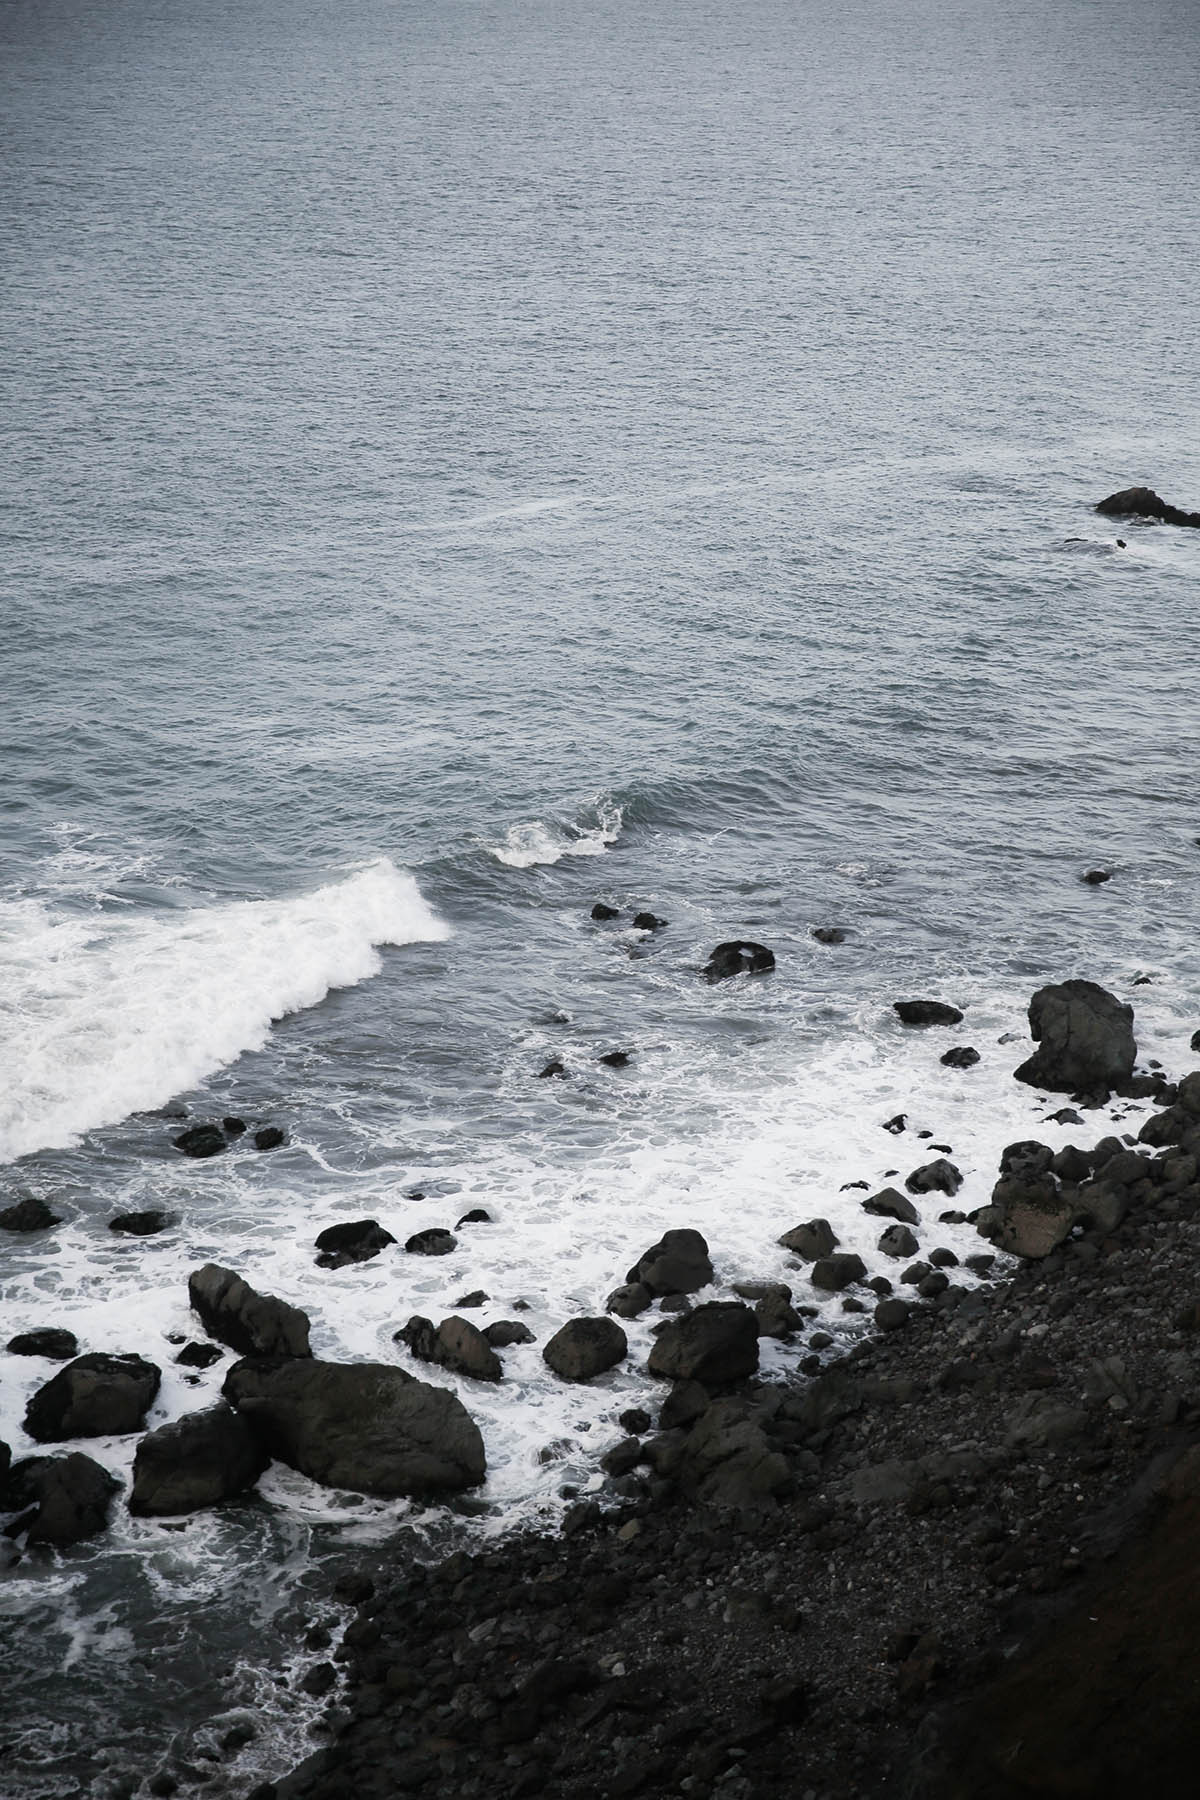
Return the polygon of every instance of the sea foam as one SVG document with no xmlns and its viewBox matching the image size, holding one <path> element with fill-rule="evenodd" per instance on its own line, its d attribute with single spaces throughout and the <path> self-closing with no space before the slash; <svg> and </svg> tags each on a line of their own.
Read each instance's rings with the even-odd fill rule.
<svg viewBox="0 0 1200 1800">
<path fill-rule="evenodd" d="M 317 1004 L 332 989 L 354 985 L 380 972 L 377 946 L 444 939 L 450 930 L 430 909 L 412 878 L 383 859 L 337 882 L 292 899 L 226 903 L 165 914 L 77 914 L 29 898 L 0 906 L 0 1161 L 70 1143 L 88 1129 L 114 1123 L 133 1111 L 159 1106 L 246 1052 L 262 1048 L 274 1020 Z"/>
<path fill-rule="evenodd" d="M 520 869 L 541 865 L 553 865 L 565 857 L 592 857 L 602 855 L 619 837 L 622 825 L 621 808 L 609 802 L 596 804 L 596 823 L 589 826 L 548 824 L 540 819 L 511 825 L 500 845 L 487 846 L 491 853 L 501 864 Z"/>
</svg>

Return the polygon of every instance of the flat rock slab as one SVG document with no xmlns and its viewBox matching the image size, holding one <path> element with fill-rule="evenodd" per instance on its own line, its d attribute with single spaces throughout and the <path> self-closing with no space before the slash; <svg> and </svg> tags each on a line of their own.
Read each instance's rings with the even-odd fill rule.
<svg viewBox="0 0 1200 1800">
<path fill-rule="evenodd" d="M 399 1368 L 376 1363 L 336 1364 L 308 1358 L 247 1358 L 234 1365 L 224 1383 L 223 1394 L 250 1425 L 266 1452 L 320 1483 L 383 1496 L 434 1497 L 480 1485 L 486 1474 L 485 1446 L 478 1427 L 453 1392 L 418 1381 Z"/>
</svg>

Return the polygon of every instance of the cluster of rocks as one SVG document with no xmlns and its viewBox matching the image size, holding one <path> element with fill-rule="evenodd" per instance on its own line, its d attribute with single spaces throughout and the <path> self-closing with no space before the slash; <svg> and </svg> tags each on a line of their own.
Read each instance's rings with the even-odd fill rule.
<svg viewBox="0 0 1200 1800">
<path fill-rule="evenodd" d="M 193 1158 L 207 1158 L 221 1153 L 248 1134 L 256 1149 L 261 1152 L 276 1148 L 286 1143 L 286 1133 L 283 1128 L 272 1124 L 250 1126 L 245 1119 L 232 1115 L 223 1118 L 220 1122 L 203 1122 L 190 1126 L 172 1139 L 175 1148 Z"/>
</svg>

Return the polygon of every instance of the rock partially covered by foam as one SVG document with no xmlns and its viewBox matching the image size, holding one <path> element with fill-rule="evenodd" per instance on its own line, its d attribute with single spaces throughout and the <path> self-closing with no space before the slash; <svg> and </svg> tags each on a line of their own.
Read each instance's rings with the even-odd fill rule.
<svg viewBox="0 0 1200 1800">
<path fill-rule="evenodd" d="M 121 1435 L 139 1430 L 160 1386 L 161 1372 L 156 1365 L 137 1355 L 92 1352 L 73 1359 L 30 1398 L 25 1418 L 25 1431 L 37 1442 L 59 1441 L 71 1438 Z"/>
<path fill-rule="evenodd" d="M 309 1357 L 309 1315 L 279 1299 L 258 1292 L 231 1270 L 210 1262 L 188 1276 L 189 1301 L 211 1335 L 243 1355 Z"/>
<path fill-rule="evenodd" d="M 1144 486 L 1136 486 L 1111 494 L 1097 504 L 1095 509 L 1098 514 L 1115 517 L 1130 516 L 1150 518 L 1178 526 L 1200 528 L 1200 512 L 1187 512 L 1167 503 L 1153 490 Z"/>
<path fill-rule="evenodd" d="M 20 1525 L 28 1532 L 28 1543 L 60 1547 L 84 1540 L 105 1529 L 110 1502 L 122 1484 L 93 1459 L 78 1451 L 59 1457 L 33 1457 L 14 1464 L 0 1487 L 0 1507 L 21 1513 Z"/>
<path fill-rule="evenodd" d="M 775 955 L 769 948 L 750 940 L 733 940 L 719 944 L 711 951 L 703 972 L 706 978 L 711 984 L 744 973 L 765 973 L 775 968 Z"/>
<path fill-rule="evenodd" d="M 265 1452 L 323 1484 L 381 1496 L 434 1497 L 478 1486 L 486 1476 L 486 1457 L 481 1431 L 452 1392 L 420 1381 L 397 1368 L 376 1363 L 336 1364 L 305 1357 L 244 1358 L 232 1367 L 222 1388 L 225 1397 L 247 1421 Z"/>
<path fill-rule="evenodd" d="M 453 1315 L 436 1327 L 425 1317 L 415 1314 L 402 1329 L 394 1334 L 394 1341 L 403 1341 L 416 1357 L 477 1380 L 499 1382 L 504 1372 L 500 1360 L 482 1332 L 469 1321 Z"/>
<path fill-rule="evenodd" d="M 218 1504 L 252 1486 L 267 1465 L 268 1457 L 246 1421 L 223 1403 L 175 1420 L 147 1434 L 138 1445 L 134 1464 L 130 1511 L 142 1515 L 186 1514 Z"/>
<path fill-rule="evenodd" d="M 571 1319 L 555 1333 L 543 1348 L 543 1359 L 551 1369 L 563 1379 L 578 1382 L 586 1381 L 612 1368 L 628 1354 L 627 1336 L 611 1317 Z"/>
<path fill-rule="evenodd" d="M 1038 1050 L 1014 1071 L 1016 1080 L 1050 1091 L 1077 1094 L 1103 1102 L 1114 1088 L 1131 1076 L 1136 1058 L 1132 1008 L 1093 981 L 1074 979 L 1043 987 L 1034 994 L 1028 1007 L 1031 1034 Z"/>
<path fill-rule="evenodd" d="M 637 1260 L 626 1276 L 627 1284 L 641 1283 L 655 1296 L 696 1291 L 712 1282 L 715 1273 L 709 1257 L 707 1242 L 699 1231 L 687 1228 L 669 1230 Z"/>
</svg>

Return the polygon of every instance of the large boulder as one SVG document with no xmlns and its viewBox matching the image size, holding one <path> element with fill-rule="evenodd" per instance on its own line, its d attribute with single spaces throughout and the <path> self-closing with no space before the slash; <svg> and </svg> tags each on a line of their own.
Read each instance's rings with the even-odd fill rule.
<svg viewBox="0 0 1200 1800">
<path fill-rule="evenodd" d="M 458 1316 L 452 1316 L 435 1327 L 429 1319 L 415 1314 L 395 1336 L 395 1340 L 405 1342 L 416 1357 L 477 1380 L 496 1382 L 502 1380 L 503 1370 L 499 1357 L 482 1332 L 470 1322 Z"/>
<path fill-rule="evenodd" d="M 107 1470 L 83 1453 L 75 1452 L 59 1457 L 33 1457 L 13 1464 L 0 1488 L 0 1508 L 20 1513 L 19 1526 L 28 1533 L 28 1541 L 60 1547 L 77 1542 L 103 1531 L 112 1497 L 122 1484 Z"/>
<path fill-rule="evenodd" d="M 139 1430 L 160 1386 L 161 1370 L 154 1364 L 136 1355 L 89 1353 L 73 1359 L 31 1397 L 25 1416 L 25 1431 L 37 1442 L 61 1441 L 69 1438 L 120 1435 Z"/>
<path fill-rule="evenodd" d="M 711 1302 L 671 1322 L 659 1333 L 649 1356 L 648 1367 L 651 1374 L 671 1380 L 695 1380 L 710 1386 L 739 1380 L 753 1373 L 759 1365 L 758 1321 L 752 1308 L 740 1302 Z"/>
<path fill-rule="evenodd" d="M 310 1356 L 308 1314 L 279 1299 L 259 1293 L 231 1270 L 209 1262 L 189 1276 L 189 1299 L 209 1334 L 245 1356 Z"/>
<path fill-rule="evenodd" d="M 894 1187 L 886 1187 L 863 1201 L 863 1210 L 872 1215 L 890 1218 L 907 1225 L 919 1224 L 919 1215 L 914 1205 Z"/>
<path fill-rule="evenodd" d="M 332 1269 L 372 1259 L 386 1247 L 396 1241 L 393 1235 L 373 1219 L 335 1224 L 322 1230 L 315 1239 L 315 1246 L 320 1253 L 317 1259 L 318 1266 Z"/>
<path fill-rule="evenodd" d="M 266 1452 L 322 1484 L 382 1496 L 439 1496 L 479 1485 L 485 1478 L 486 1460 L 482 1434 L 460 1401 L 451 1391 L 420 1382 L 398 1368 L 375 1363 L 337 1364 L 304 1357 L 243 1358 L 230 1369 L 222 1394 L 249 1424 Z"/>
<path fill-rule="evenodd" d="M 183 1417 L 147 1434 L 138 1445 L 134 1464 L 130 1511 L 142 1515 L 187 1514 L 216 1504 L 251 1487 L 268 1464 L 267 1455 L 246 1420 L 223 1403 Z"/>
<path fill-rule="evenodd" d="M 774 1496 L 790 1486 L 791 1476 L 787 1460 L 768 1442 L 754 1407 L 739 1397 L 730 1396 L 712 1402 L 699 1417 L 683 1443 L 676 1467 L 676 1480 L 699 1500 L 713 1506 L 746 1510 L 772 1504 Z"/>
<path fill-rule="evenodd" d="M 793 1228 L 779 1238 L 779 1244 L 804 1260 L 813 1261 L 830 1255 L 836 1247 L 839 1241 L 827 1219 L 816 1218 Z"/>
<path fill-rule="evenodd" d="M 9 1340 L 6 1347 L 9 1353 L 19 1355 L 34 1355 L 60 1362 L 68 1361 L 79 1354 L 78 1342 L 74 1334 L 65 1328 L 55 1327 L 41 1327 L 15 1336 Z"/>
<path fill-rule="evenodd" d="M 543 1348 L 543 1360 L 561 1378 L 572 1381 L 585 1381 L 612 1368 L 628 1354 L 628 1343 L 625 1332 L 609 1317 L 571 1319 L 553 1335 Z"/>
<path fill-rule="evenodd" d="M 1166 503 L 1150 487 L 1136 486 L 1112 494 L 1097 504 L 1095 510 L 1098 514 L 1114 517 L 1133 516 L 1151 518 L 1178 526 L 1200 528 L 1200 512 L 1187 512 Z"/>
<path fill-rule="evenodd" d="M 1050 1148 L 1035 1141 L 1024 1141 L 1008 1146 L 1002 1154 L 1000 1173 L 989 1204 L 976 1215 L 977 1231 L 1001 1249 L 1028 1259 L 1043 1259 L 1064 1241 L 1079 1222 L 1105 1233 L 1116 1228 L 1130 1206 L 1129 1188 L 1149 1166 L 1140 1158 L 1130 1155 L 1128 1167 L 1124 1150 L 1115 1160 L 1112 1179 L 1103 1170 L 1101 1178 L 1078 1185 L 1061 1181 L 1053 1166 L 1058 1160 Z"/>
<path fill-rule="evenodd" d="M 1014 1071 L 1017 1080 L 1050 1091 L 1077 1094 L 1098 1101 L 1106 1101 L 1113 1088 L 1131 1076 L 1136 1058 L 1132 1008 L 1092 981 L 1074 979 L 1041 988 L 1033 995 L 1029 1007 L 1030 1030 L 1039 1049 Z"/>
<path fill-rule="evenodd" d="M 694 1292 L 712 1282 L 714 1275 L 706 1241 L 699 1231 L 685 1228 L 666 1231 L 660 1240 L 643 1254 L 628 1272 L 626 1283 L 642 1283 L 653 1296 Z"/>
<path fill-rule="evenodd" d="M 27 1196 L 0 1212 L 0 1229 L 16 1233 L 26 1234 L 48 1229 L 62 1222 L 62 1217 L 52 1212 L 43 1200 L 34 1196 Z"/>
<path fill-rule="evenodd" d="M 703 972 L 708 982 L 713 983 L 744 973 L 759 973 L 771 971 L 775 966 L 775 956 L 769 948 L 748 940 L 732 940 L 720 944 L 711 951 Z"/>
<path fill-rule="evenodd" d="M 830 1292 L 840 1291 L 852 1283 L 866 1281 L 867 1271 L 864 1261 L 855 1253 L 839 1252 L 820 1258 L 814 1263 L 810 1277 L 813 1285 L 822 1290 Z"/>
</svg>

